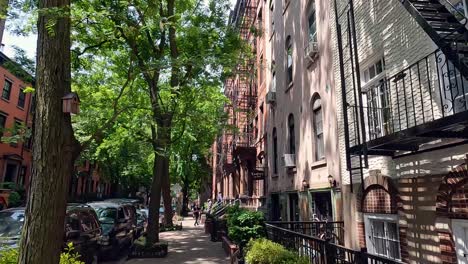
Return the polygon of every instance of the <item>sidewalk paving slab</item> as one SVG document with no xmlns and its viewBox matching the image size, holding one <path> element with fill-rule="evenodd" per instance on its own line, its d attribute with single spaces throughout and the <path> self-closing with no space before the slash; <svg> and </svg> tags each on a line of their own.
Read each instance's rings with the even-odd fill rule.
<svg viewBox="0 0 468 264">
<path fill-rule="evenodd" d="M 167 258 L 147 259 L 132 259 L 122 263 L 129 264 L 208 264 L 226 264 L 230 263 L 229 257 L 227 257 L 220 242 L 210 242 L 210 235 L 204 233 L 204 226 L 202 225 L 194 227 L 194 220 L 190 217 L 188 217 L 182 222 L 183 226 L 183 230 L 177 231 L 164 232 L 160 234 L 160 240 L 169 243 L 169 252 Z"/>
</svg>

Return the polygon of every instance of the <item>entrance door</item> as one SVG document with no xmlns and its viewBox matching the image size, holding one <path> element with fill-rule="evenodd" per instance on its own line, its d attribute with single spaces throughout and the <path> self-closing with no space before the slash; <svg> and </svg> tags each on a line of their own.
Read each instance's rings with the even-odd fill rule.
<svg viewBox="0 0 468 264">
<path fill-rule="evenodd" d="M 293 194 L 289 194 L 289 221 L 299 221 L 300 217 L 299 216 L 299 209 L 298 194 L 296 193 L 291 193 Z"/>
<path fill-rule="evenodd" d="M 331 193 L 329 192 L 317 192 L 312 194 L 313 208 L 313 212 L 312 219 L 320 221 L 332 221 L 333 219 L 333 213 L 332 206 Z"/>
<path fill-rule="evenodd" d="M 468 264 L 468 220 L 453 220 L 452 222 L 454 241 L 455 243 L 458 262 L 460 264 Z"/>
<path fill-rule="evenodd" d="M 279 196 L 278 194 L 272 194 L 271 197 L 271 221 L 280 221 L 281 215 L 280 205 Z"/>
<path fill-rule="evenodd" d="M 12 164 L 8 163 L 6 168 L 4 178 L 4 182 L 14 182 L 15 179 L 17 174 L 17 167 L 19 167 L 15 164 Z"/>
</svg>

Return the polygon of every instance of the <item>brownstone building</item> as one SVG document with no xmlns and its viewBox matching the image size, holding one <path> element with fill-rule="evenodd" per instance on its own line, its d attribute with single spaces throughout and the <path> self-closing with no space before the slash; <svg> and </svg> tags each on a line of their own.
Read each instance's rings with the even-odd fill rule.
<svg viewBox="0 0 468 264">
<path fill-rule="evenodd" d="M 261 54 L 264 50 L 264 36 L 261 32 L 263 22 L 262 5 L 264 1 L 248 0 L 239 0 L 236 4 L 230 18 L 231 25 L 237 28 L 241 38 L 249 44 L 254 56 L 247 54 L 240 54 L 239 62 L 233 74 L 225 81 L 224 92 L 229 101 L 225 106 L 225 112 L 229 115 L 228 124 L 231 129 L 226 129 L 213 145 L 213 196 L 215 197 L 220 191 L 226 200 L 231 200 L 239 199 L 243 205 L 256 209 L 264 205 L 265 185 L 265 173 L 266 161 L 264 157 L 265 153 L 265 137 L 264 122 L 266 118 L 266 108 L 264 100 L 265 92 L 265 84 L 263 76 L 264 59 Z"/>
<path fill-rule="evenodd" d="M 31 84 L 4 67 L 0 65 L 0 85 L 1 89 L 0 102 L 0 126 L 4 140 L 0 144 L 0 182 L 13 182 L 18 184 L 27 188 L 30 182 L 31 160 L 31 141 L 28 135 L 32 126 L 32 112 L 33 98 L 31 93 L 24 93 L 24 89 L 31 86 Z M 11 65 L 15 64 L 5 55 L 0 52 L 0 64 L 4 66 L 6 62 Z M 33 79 L 30 75 L 23 71 L 17 66 L 23 75 L 29 79 Z M 14 134 L 19 137 L 13 139 Z"/>
</svg>

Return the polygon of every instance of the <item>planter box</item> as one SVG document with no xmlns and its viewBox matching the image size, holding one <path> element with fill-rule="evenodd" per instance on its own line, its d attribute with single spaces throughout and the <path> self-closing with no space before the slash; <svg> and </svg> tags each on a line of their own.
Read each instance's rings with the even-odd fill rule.
<svg viewBox="0 0 468 264">
<path fill-rule="evenodd" d="M 154 245 L 152 248 L 148 248 L 141 246 L 133 246 L 128 256 L 129 259 L 134 258 L 163 258 L 167 256 L 168 252 L 168 245 L 166 244 L 162 244 L 158 245 Z"/>
<path fill-rule="evenodd" d="M 238 246 L 231 241 L 225 236 L 223 236 L 222 239 L 222 245 L 225 252 L 228 256 L 232 257 L 238 250 Z"/>
<path fill-rule="evenodd" d="M 205 222 L 204 226 L 205 228 L 205 234 L 211 234 L 211 231 L 213 227 L 213 223 L 212 219 L 207 219 Z"/>
</svg>

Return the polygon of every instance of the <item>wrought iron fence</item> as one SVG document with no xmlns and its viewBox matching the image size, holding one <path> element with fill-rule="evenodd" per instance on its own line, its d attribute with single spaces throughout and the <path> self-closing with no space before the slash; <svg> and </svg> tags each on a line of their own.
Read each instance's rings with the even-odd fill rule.
<svg viewBox="0 0 468 264">
<path fill-rule="evenodd" d="M 327 240 L 293 231 L 270 224 L 266 224 L 267 233 L 268 239 L 280 244 L 290 250 L 298 252 L 301 256 L 305 256 L 309 259 L 310 263 L 317 264 L 362 264 L 366 263 L 371 264 L 401 264 L 402 262 L 375 255 L 346 248 L 342 246 L 332 243 Z"/>
<path fill-rule="evenodd" d="M 343 245 L 344 243 L 344 222 L 340 221 L 336 222 L 316 221 L 308 221 L 290 222 L 286 222 L 276 221 L 267 223 L 281 228 L 282 228 L 306 235 L 328 240 L 334 242 L 332 243 Z"/>
</svg>

